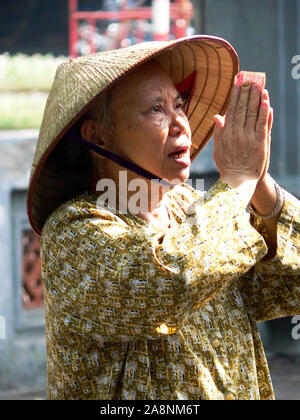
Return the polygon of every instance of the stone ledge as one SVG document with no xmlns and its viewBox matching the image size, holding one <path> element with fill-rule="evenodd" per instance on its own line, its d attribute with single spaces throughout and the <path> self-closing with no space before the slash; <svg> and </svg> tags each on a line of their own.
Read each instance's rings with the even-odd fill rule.
<svg viewBox="0 0 300 420">
<path fill-rule="evenodd" d="M 36 389 L 23 389 L 25 390 L 20 390 L 2 391 L 0 393 L 0 400 L 45 400 L 46 398 L 46 390 Z"/>
<path fill-rule="evenodd" d="M 37 129 L 26 129 L 22 130 L 0 130 L 0 141 L 19 140 L 37 139 L 39 134 L 39 130 Z"/>
</svg>

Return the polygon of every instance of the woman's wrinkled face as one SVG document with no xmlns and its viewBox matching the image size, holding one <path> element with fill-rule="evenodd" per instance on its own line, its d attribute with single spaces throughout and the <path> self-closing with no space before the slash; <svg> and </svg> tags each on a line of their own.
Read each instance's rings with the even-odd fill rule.
<svg viewBox="0 0 300 420">
<path fill-rule="evenodd" d="M 189 178 L 191 139 L 191 132 L 188 120 L 183 110 L 183 101 L 169 76 L 158 63 L 150 62 L 145 65 L 121 81 L 114 89 L 112 93 L 111 106 L 114 129 L 114 135 L 111 141 L 109 149 L 118 155 L 142 167 L 160 178 L 171 181 L 175 179 L 182 182 Z"/>
</svg>

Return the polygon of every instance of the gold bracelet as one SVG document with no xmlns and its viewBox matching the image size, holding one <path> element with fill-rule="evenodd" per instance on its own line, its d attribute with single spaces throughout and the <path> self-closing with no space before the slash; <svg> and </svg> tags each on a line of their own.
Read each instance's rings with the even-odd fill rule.
<svg viewBox="0 0 300 420">
<path fill-rule="evenodd" d="M 275 187 L 276 193 L 276 201 L 275 206 L 272 212 L 268 215 L 262 215 L 255 211 L 256 210 L 252 207 L 251 203 L 248 204 L 247 209 L 251 214 L 258 218 L 265 219 L 270 219 L 277 215 L 281 210 L 283 206 L 284 199 L 284 195 L 282 190 L 278 184 L 272 179 L 273 182 Z"/>
</svg>

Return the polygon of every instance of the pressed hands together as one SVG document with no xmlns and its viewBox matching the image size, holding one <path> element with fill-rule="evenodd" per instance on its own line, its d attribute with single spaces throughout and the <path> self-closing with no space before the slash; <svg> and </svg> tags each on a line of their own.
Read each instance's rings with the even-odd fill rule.
<svg viewBox="0 0 300 420">
<path fill-rule="evenodd" d="M 277 204 L 277 195 L 275 185 L 268 173 L 270 158 L 271 132 L 273 121 L 273 110 L 270 105 L 268 91 L 247 81 L 243 84 L 236 83 L 233 88 L 230 102 L 225 116 L 215 115 L 214 150 L 214 159 L 220 175 L 219 181 L 239 190 L 246 207 L 250 202 L 258 213 L 262 215 L 270 215 Z M 263 220 L 268 238 L 268 245 L 275 251 L 277 244 L 276 233 L 278 220 L 280 215 L 280 210 L 274 217 Z"/>
</svg>

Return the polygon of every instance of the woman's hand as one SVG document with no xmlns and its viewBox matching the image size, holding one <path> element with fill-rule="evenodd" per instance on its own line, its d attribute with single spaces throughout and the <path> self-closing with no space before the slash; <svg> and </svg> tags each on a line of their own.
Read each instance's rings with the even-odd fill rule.
<svg viewBox="0 0 300 420">
<path fill-rule="evenodd" d="M 247 205 L 250 201 L 258 213 L 264 215 L 271 214 L 276 204 L 277 196 L 273 180 L 267 176 L 270 160 L 271 132 L 273 121 L 273 110 L 270 106 L 269 96 L 266 90 L 261 93 L 257 86 L 249 84 L 245 86 L 234 86 L 230 103 L 225 117 L 215 116 L 216 125 L 214 137 L 214 159 L 220 174 L 220 181 L 225 182 L 241 191 Z M 277 224 L 280 212 L 270 219 L 263 219 L 268 239 L 270 258 L 276 252 L 277 242 Z"/>
<path fill-rule="evenodd" d="M 268 140 L 267 138 L 268 144 L 268 154 L 266 163 L 265 168 L 257 184 L 257 188 L 262 184 L 264 184 L 266 180 L 267 175 L 269 168 L 270 162 L 271 142 L 271 134 L 273 123 L 273 108 L 270 108 L 270 111 L 268 121 Z M 269 98 L 268 91 L 264 90 L 262 94 L 262 98 L 268 102 L 269 102 Z"/>
<path fill-rule="evenodd" d="M 240 188 L 246 192 L 246 198 L 250 201 L 259 180 L 264 178 L 269 166 L 270 150 L 270 132 L 272 116 L 268 94 L 265 89 L 262 93 L 258 86 L 246 82 L 243 86 L 237 84 L 233 87 L 230 103 L 225 117 L 218 115 L 214 116 L 216 124 L 214 136 L 214 159 L 218 170 L 220 174 L 220 181 L 225 182 L 233 187 Z"/>
</svg>

